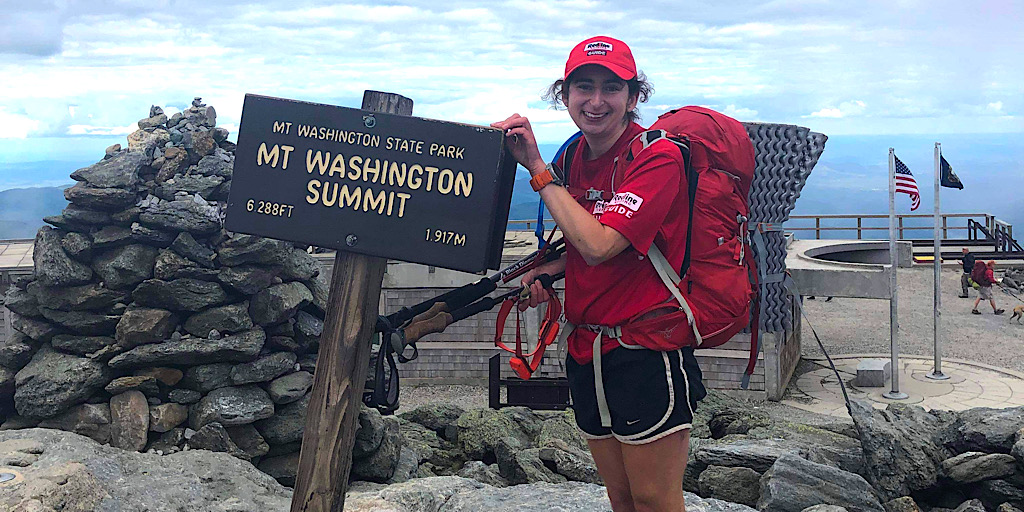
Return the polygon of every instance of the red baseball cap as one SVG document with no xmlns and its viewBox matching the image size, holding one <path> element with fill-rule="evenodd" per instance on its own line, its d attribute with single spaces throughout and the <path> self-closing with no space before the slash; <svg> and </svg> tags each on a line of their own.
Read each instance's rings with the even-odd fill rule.
<svg viewBox="0 0 1024 512">
<path fill-rule="evenodd" d="M 563 79 L 567 79 L 571 73 L 583 65 L 596 64 L 608 69 L 621 79 L 628 80 L 635 78 L 637 74 L 635 62 L 630 49 L 623 41 L 606 36 L 596 36 L 583 41 L 573 48 L 566 63 L 565 72 Z"/>
</svg>

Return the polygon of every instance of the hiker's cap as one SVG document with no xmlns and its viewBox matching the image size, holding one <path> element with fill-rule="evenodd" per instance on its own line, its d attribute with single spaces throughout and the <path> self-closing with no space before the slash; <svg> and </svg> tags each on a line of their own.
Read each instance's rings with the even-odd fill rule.
<svg viewBox="0 0 1024 512">
<path fill-rule="evenodd" d="M 573 48 L 566 63 L 565 72 L 563 79 L 568 79 L 571 73 L 583 65 L 596 64 L 607 68 L 620 78 L 624 80 L 630 80 L 637 76 L 636 65 L 630 49 L 623 41 L 604 36 L 596 36 L 583 41 Z"/>
</svg>

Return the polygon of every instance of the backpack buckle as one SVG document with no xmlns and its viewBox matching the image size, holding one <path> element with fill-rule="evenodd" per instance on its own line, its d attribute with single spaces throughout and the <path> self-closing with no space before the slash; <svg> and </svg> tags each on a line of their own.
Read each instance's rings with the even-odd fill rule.
<svg viewBox="0 0 1024 512">
<path fill-rule="evenodd" d="M 586 190 L 586 200 L 593 201 L 601 200 L 604 192 L 603 190 L 597 190 L 592 187 Z"/>
</svg>

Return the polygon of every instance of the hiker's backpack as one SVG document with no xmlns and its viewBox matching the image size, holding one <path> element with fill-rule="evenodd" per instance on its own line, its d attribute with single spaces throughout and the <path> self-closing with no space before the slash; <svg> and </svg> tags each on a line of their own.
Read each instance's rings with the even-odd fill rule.
<svg viewBox="0 0 1024 512">
<path fill-rule="evenodd" d="M 987 278 L 987 265 L 982 261 L 976 261 L 971 273 L 971 279 L 980 286 L 989 286 L 993 283 Z"/>
<path fill-rule="evenodd" d="M 648 129 L 631 142 L 624 157 L 626 165 L 648 146 L 664 138 L 674 143 L 682 153 L 685 164 L 685 179 L 681 180 L 689 211 L 686 233 L 661 233 L 666 237 L 687 237 L 683 264 L 677 269 L 670 267 L 659 249 L 653 244 L 648 254 L 649 258 L 677 299 L 682 298 L 692 329 L 686 330 L 688 338 L 679 345 L 709 348 L 722 345 L 750 324 L 751 305 L 755 297 L 751 281 L 756 275 L 747 236 L 748 196 L 755 168 L 754 147 L 743 125 L 736 120 L 707 108 L 688 106 L 665 113 Z M 590 199 L 611 198 L 615 191 L 582 190 L 573 186 L 570 165 L 579 143 L 578 134 L 556 158 L 555 166 L 561 170 L 570 193 Z M 752 357 L 756 357 L 756 343 L 752 343 Z M 754 325 L 752 340 L 757 338 L 755 317 Z"/>
</svg>

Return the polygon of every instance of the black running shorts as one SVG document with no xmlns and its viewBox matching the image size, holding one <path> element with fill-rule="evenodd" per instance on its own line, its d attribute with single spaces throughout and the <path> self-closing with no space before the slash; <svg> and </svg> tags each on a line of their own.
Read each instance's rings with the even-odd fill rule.
<svg viewBox="0 0 1024 512">
<path fill-rule="evenodd" d="M 707 393 L 702 381 L 702 375 L 691 347 L 669 352 L 638 349 L 617 348 L 602 356 L 602 366 L 605 394 L 611 418 L 612 427 L 602 427 L 595 384 L 593 363 L 582 365 L 576 363 L 571 356 L 567 357 L 566 370 L 577 424 L 587 439 L 604 439 L 613 437 L 625 444 L 643 444 L 655 441 L 672 433 L 690 428 L 697 404 Z"/>
</svg>

